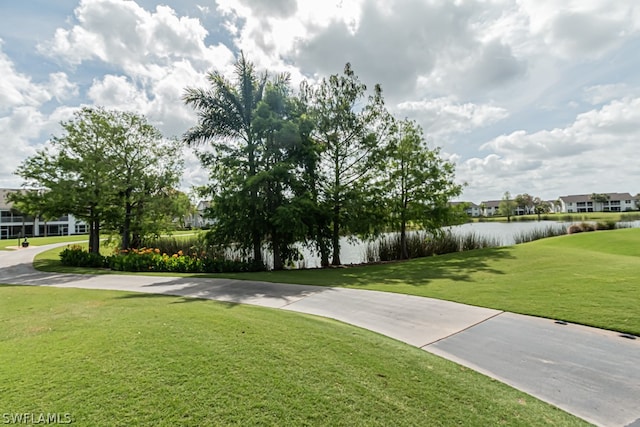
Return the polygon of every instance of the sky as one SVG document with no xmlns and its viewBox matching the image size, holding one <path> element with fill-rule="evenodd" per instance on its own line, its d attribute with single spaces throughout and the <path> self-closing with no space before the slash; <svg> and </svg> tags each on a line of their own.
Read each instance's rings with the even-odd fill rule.
<svg viewBox="0 0 640 427">
<path fill-rule="evenodd" d="M 167 137 L 179 137 L 197 121 L 193 110 L 181 101 L 186 87 L 207 87 L 206 74 L 215 69 L 231 76 L 235 59 L 241 50 L 261 70 L 290 73 L 294 87 L 304 80 L 312 82 L 342 71 L 347 61 L 368 88 L 381 83 L 387 107 L 396 117 L 415 119 L 423 128 L 430 148 L 440 147 L 442 156 L 456 164 L 456 181 L 466 184 L 460 200 L 477 202 L 500 199 L 505 191 L 553 200 L 563 195 L 617 192 L 639 193 L 640 85 L 640 2 L 634 0 L 321 0 L 64 0 L 0 0 L 0 184 L 3 188 L 18 188 L 23 182 L 14 173 L 22 161 L 44 147 L 53 135 L 62 135 L 60 123 L 70 119 L 79 107 L 93 105 L 142 113 Z M 186 168 L 181 185 L 184 190 L 207 183 L 207 176 L 190 148 L 185 148 Z"/>
</svg>

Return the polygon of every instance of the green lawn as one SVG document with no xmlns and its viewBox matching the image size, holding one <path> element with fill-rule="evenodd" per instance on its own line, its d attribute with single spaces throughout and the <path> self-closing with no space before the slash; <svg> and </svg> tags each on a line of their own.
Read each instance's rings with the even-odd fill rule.
<svg viewBox="0 0 640 427">
<path fill-rule="evenodd" d="M 465 425 L 587 425 L 582 421 L 499 382 L 418 349 L 368 331 L 323 318 L 263 308 L 173 297 L 105 291 L 12 286 L 0 286 L 0 407 L 3 413 L 69 413 L 76 426 L 270 425 L 330 425 L 334 426 Z"/>
<path fill-rule="evenodd" d="M 62 236 L 40 237 L 31 237 L 27 239 L 32 246 L 41 246 L 49 244 L 76 241 L 88 241 L 88 234 L 82 235 Z M 0 250 L 7 250 L 7 247 L 12 246 L 19 246 L 19 239 L 4 239 L 0 241 Z M 172 233 L 171 235 L 178 238 L 181 236 L 188 236 L 196 234 L 200 232 L 199 230 L 180 230 Z"/>
<path fill-rule="evenodd" d="M 79 241 L 88 240 L 88 235 L 75 235 L 71 236 L 62 236 L 40 237 L 35 237 L 27 239 L 30 245 L 37 246 L 41 246 L 49 244 L 59 243 L 73 241 Z M 7 250 L 7 247 L 12 246 L 19 246 L 19 243 L 18 239 L 4 239 L 0 241 L 0 250 Z"/>
<path fill-rule="evenodd" d="M 638 309 L 640 292 L 640 229 L 622 229 L 578 234 L 540 240 L 530 243 L 508 247 L 486 249 L 413 260 L 405 262 L 346 268 L 215 275 L 205 277 L 228 277 L 240 279 L 369 289 L 432 297 L 520 313 L 552 318 L 640 335 L 640 315 Z M 57 257 L 58 249 L 39 255 L 36 260 L 36 267 L 48 271 L 90 272 L 93 270 L 67 269 L 60 266 Z"/>
<path fill-rule="evenodd" d="M 601 212 L 579 213 L 551 213 L 541 214 L 541 219 L 551 221 L 568 222 L 591 221 L 601 221 L 606 222 L 611 221 L 615 222 L 626 221 L 634 221 L 640 219 L 640 212 L 636 211 L 631 211 L 627 212 Z M 475 217 L 470 220 L 476 222 L 507 222 L 507 216 L 490 216 L 486 217 Z M 527 215 L 517 215 L 511 216 L 511 221 L 517 222 L 520 221 L 538 221 L 538 214 L 529 214 Z"/>
</svg>

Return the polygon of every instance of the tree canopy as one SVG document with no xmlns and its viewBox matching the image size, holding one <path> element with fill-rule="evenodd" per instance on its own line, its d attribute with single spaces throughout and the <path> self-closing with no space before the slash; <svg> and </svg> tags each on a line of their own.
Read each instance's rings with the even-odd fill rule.
<svg viewBox="0 0 640 427">
<path fill-rule="evenodd" d="M 15 173 L 24 179 L 25 192 L 13 194 L 13 200 L 30 211 L 54 217 L 64 214 L 71 214 L 88 224 L 90 237 L 89 245 L 92 252 L 99 252 L 101 230 L 120 234 L 122 247 L 127 248 L 140 241 L 141 236 L 166 229 L 171 221 L 179 212 L 172 208 L 177 205 L 166 202 L 176 195 L 174 188 L 178 183 L 182 172 L 182 160 L 180 148 L 177 142 L 164 140 L 159 131 L 149 124 L 144 117 L 127 112 L 85 107 L 75 113 L 74 118 L 61 124 L 63 131 L 62 135 L 53 137 L 49 145 L 24 161 Z"/>
<path fill-rule="evenodd" d="M 444 225 L 452 218 L 449 198 L 460 194 L 460 187 L 454 183 L 454 166 L 440 159 L 438 149 L 429 150 L 424 143 L 421 130 L 414 122 L 402 122 L 401 131 L 385 107 L 380 86 L 376 85 L 370 94 L 347 63 L 342 74 L 334 74 L 313 85 L 303 82 L 297 95 L 292 92 L 287 75 L 259 74 L 242 53 L 237 61 L 233 80 L 229 80 L 216 70 L 208 75 L 209 88 L 187 88 L 183 100 L 197 111 L 198 122 L 183 135 L 183 141 L 190 146 L 209 144 L 210 149 L 199 151 L 200 162 L 209 170 L 211 180 L 204 193 L 211 198 L 214 225 L 209 237 L 216 243 L 252 251 L 254 262 L 263 263 L 262 249 L 269 248 L 273 256 L 273 268 L 279 269 L 296 257 L 296 242 L 310 245 L 319 251 L 322 265 L 340 265 L 340 239 L 347 235 L 371 236 L 408 222 L 432 230 Z M 398 185 L 407 202 L 401 210 L 397 203 Z"/>
</svg>

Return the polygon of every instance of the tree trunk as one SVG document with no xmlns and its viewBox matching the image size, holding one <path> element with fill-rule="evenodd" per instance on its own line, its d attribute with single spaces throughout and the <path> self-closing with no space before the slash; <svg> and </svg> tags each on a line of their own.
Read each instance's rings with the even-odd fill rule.
<svg viewBox="0 0 640 427">
<path fill-rule="evenodd" d="M 131 248 L 131 224 L 132 210 L 132 206 L 128 199 L 125 203 L 125 215 L 122 228 L 121 235 L 121 249 L 124 250 Z"/>
<path fill-rule="evenodd" d="M 317 240 L 320 252 L 321 262 L 321 267 L 329 267 L 329 249 L 323 233 L 320 226 L 318 228 Z"/>
<path fill-rule="evenodd" d="M 89 226 L 90 230 L 89 231 L 89 250 L 90 252 L 98 254 L 100 250 L 99 246 L 100 242 L 99 240 L 100 226 L 97 220 L 91 219 Z"/>
<path fill-rule="evenodd" d="M 334 207 L 333 225 L 332 242 L 332 265 L 336 266 L 341 265 L 340 254 L 340 244 L 339 240 L 340 236 L 340 207 L 337 203 Z"/>
<path fill-rule="evenodd" d="M 273 270 L 284 270 L 284 265 L 282 257 L 282 250 L 280 240 L 276 233 L 273 233 L 272 236 L 273 263 Z"/>
<path fill-rule="evenodd" d="M 403 218 L 401 225 L 400 236 L 401 255 L 401 259 L 408 259 L 409 257 L 407 244 L 406 233 L 406 222 Z"/>
</svg>

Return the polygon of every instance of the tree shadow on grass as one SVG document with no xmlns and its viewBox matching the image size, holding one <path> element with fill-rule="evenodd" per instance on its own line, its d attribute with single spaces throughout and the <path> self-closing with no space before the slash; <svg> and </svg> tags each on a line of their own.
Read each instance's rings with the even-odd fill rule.
<svg viewBox="0 0 640 427">
<path fill-rule="evenodd" d="M 513 258 L 513 247 L 502 247 L 464 252 L 398 262 L 338 268 L 216 275 L 189 275 L 181 277 L 154 276 L 133 274 L 125 275 L 94 275 L 51 273 L 43 273 L 35 270 L 30 264 L 24 263 L 5 267 L 0 274 L 0 282 L 17 284 L 129 291 L 183 297 L 185 302 L 197 299 L 209 299 L 235 304 L 249 304 L 277 308 L 281 308 L 314 294 L 336 292 L 329 287 L 369 288 L 393 291 L 394 285 L 403 286 L 425 287 L 434 282 L 443 280 L 472 282 L 477 273 L 500 275 L 505 273 L 499 269 L 500 261 Z M 409 293 L 406 288 L 401 292 Z"/>
<path fill-rule="evenodd" d="M 514 258 L 511 252 L 512 248 L 504 247 L 470 251 L 454 254 L 448 254 L 383 265 L 385 274 L 381 275 L 374 267 L 369 271 L 365 268 L 356 270 L 355 274 L 347 269 L 344 273 L 346 279 L 351 281 L 350 285 L 365 285 L 373 283 L 388 284 L 394 284 L 401 283 L 413 286 L 424 286 L 435 280 L 472 281 L 475 274 L 480 272 L 497 275 L 502 275 L 506 273 L 496 268 L 494 261 Z"/>
<path fill-rule="evenodd" d="M 195 297 L 172 295 L 168 294 L 146 293 L 140 293 L 136 292 L 134 293 L 129 293 L 115 297 L 114 299 L 121 299 L 125 300 L 132 299 L 160 299 L 164 298 L 173 300 L 168 304 L 178 304 L 198 302 L 207 301 L 211 301 L 211 299 L 204 298 L 200 297 Z M 241 304 L 240 303 L 224 301 L 217 301 L 215 302 L 227 308 L 233 308 Z"/>
<path fill-rule="evenodd" d="M 478 273 L 501 275 L 506 274 L 498 268 L 496 261 L 515 259 L 512 253 L 514 247 L 498 247 L 415 259 L 403 261 L 336 268 L 286 271 L 263 273 L 246 273 L 233 275 L 234 279 L 251 280 L 252 276 L 265 280 L 276 282 L 310 284 L 314 285 L 342 287 L 346 286 L 353 287 L 376 285 L 398 285 L 425 286 L 436 280 L 465 281 L 469 282 L 474 280 L 474 275 Z"/>
</svg>

